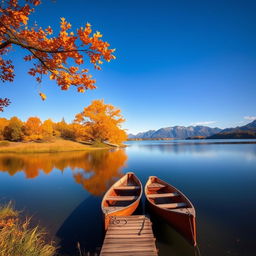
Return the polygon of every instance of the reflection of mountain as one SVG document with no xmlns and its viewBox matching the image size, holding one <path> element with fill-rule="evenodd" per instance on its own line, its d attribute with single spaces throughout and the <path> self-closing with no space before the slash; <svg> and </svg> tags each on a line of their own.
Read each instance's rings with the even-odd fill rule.
<svg viewBox="0 0 256 256">
<path fill-rule="evenodd" d="M 92 194 L 99 195 L 103 193 L 114 180 L 120 177 L 120 171 L 127 161 L 127 156 L 124 150 L 110 151 L 105 151 L 98 150 L 91 152 L 72 152 L 58 153 L 36 154 L 0 154 L 0 171 L 7 172 L 12 176 L 22 171 L 28 179 L 36 178 L 42 170 L 45 174 L 49 174 L 53 169 L 57 169 L 63 172 L 66 168 L 70 168 L 73 172 L 73 176 L 77 183 L 82 184 L 84 188 Z"/>
</svg>

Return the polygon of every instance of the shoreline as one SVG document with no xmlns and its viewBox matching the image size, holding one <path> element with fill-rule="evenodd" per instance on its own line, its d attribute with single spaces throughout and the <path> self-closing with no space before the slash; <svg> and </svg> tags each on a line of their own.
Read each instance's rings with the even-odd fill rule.
<svg viewBox="0 0 256 256">
<path fill-rule="evenodd" d="M 28 153 L 50 153 L 67 152 L 86 151 L 105 150 L 109 149 L 123 147 L 121 146 L 117 146 L 119 147 L 112 145 L 103 143 L 87 144 L 83 142 L 78 142 L 67 140 L 62 139 L 58 139 L 52 142 L 29 142 L 25 143 L 23 142 L 19 142 L 1 141 L 0 144 L 0 154 L 3 153 L 18 153 L 16 154 L 23 153 L 21 154 Z"/>
</svg>

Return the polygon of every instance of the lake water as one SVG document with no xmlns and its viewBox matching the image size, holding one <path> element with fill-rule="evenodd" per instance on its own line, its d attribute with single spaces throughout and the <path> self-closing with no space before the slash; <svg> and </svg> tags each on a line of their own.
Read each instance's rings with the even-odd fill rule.
<svg viewBox="0 0 256 256">
<path fill-rule="evenodd" d="M 99 252 L 104 237 L 102 216 L 100 205 L 102 196 L 111 185 L 127 171 L 134 171 L 144 185 L 149 175 L 155 175 L 175 186 L 187 195 L 194 205 L 197 213 L 197 228 L 199 249 L 202 255 L 209 256 L 235 255 L 254 256 L 256 252 L 256 144 L 250 144 L 245 141 L 230 140 L 226 141 L 179 141 L 149 141 L 129 142 L 126 149 L 108 151 L 59 153 L 43 154 L 0 154 L 0 204 L 10 200 L 14 201 L 16 208 L 23 210 L 24 214 L 32 215 L 34 222 L 44 226 L 61 246 L 61 253 L 68 255 L 75 255 L 77 251 L 76 246 L 78 241 L 85 252 Z M 194 249 L 178 234 L 167 224 L 153 218 L 153 225 L 159 251 L 159 255 L 189 256 L 195 255 Z M 145 214 L 149 211 L 141 206 L 137 213 Z"/>
</svg>

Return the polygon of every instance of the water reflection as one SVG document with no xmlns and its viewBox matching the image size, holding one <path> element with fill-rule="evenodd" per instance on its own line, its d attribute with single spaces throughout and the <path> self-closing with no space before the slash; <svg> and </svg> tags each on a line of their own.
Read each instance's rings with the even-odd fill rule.
<svg viewBox="0 0 256 256">
<path fill-rule="evenodd" d="M 114 152 L 104 151 L 98 151 L 93 154 L 86 154 L 84 163 L 83 170 L 74 173 L 74 177 L 77 183 L 82 184 L 83 187 L 93 195 L 99 195 L 103 194 L 114 181 L 122 176 L 120 172 L 121 168 L 124 167 L 127 160 L 127 156 L 124 150 L 119 150 Z"/>
<path fill-rule="evenodd" d="M 256 158 L 256 152 L 255 148 L 256 140 L 245 141 L 241 142 L 239 140 L 235 141 L 224 141 L 226 142 L 221 141 L 217 142 L 207 141 L 194 141 L 179 140 L 175 141 L 171 141 L 155 142 L 151 143 L 148 141 L 140 143 L 128 142 L 129 150 L 130 148 L 133 152 L 142 153 L 140 152 L 147 153 L 160 154 L 175 155 L 175 157 L 179 155 L 183 157 L 187 155 L 191 157 L 216 157 L 219 152 L 225 152 L 225 154 L 232 154 L 232 155 L 236 154 L 239 156 L 243 155 L 250 159 Z M 241 151 L 241 144 L 243 148 L 243 151 Z M 218 150 L 215 149 L 218 148 Z"/>
<path fill-rule="evenodd" d="M 134 171 L 144 185 L 149 175 L 156 175 L 184 192 L 191 200 L 196 208 L 197 218 L 198 241 L 202 255 L 212 256 L 221 255 L 238 255 L 255 256 L 255 238 L 256 222 L 253 221 L 256 214 L 256 205 L 255 201 L 256 191 L 256 144 L 197 144 L 188 142 L 179 144 L 165 141 L 163 142 L 131 142 L 129 147 L 124 150 L 113 151 L 77 152 L 25 155 L 15 154 L 0 154 L 0 200 L 14 200 L 18 209 L 28 210 L 28 215 L 33 215 L 49 231 L 60 240 L 61 251 L 69 255 L 77 255 L 76 245 L 79 241 L 84 252 L 98 252 L 102 242 L 102 218 L 100 206 L 101 197 L 97 196 L 105 192 L 112 183 L 128 170 Z M 194 255 L 194 251 L 166 224 L 152 218 L 154 230 L 160 255 L 171 255 L 182 256 Z M 143 208 L 138 214 L 148 213 L 147 209 Z"/>
<path fill-rule="evenodd" d="M 67 169 L 71 169 L 73 174 L 74 179 L 77 183 L 82 185 L 87 191 L 94 195 L 102 195 L 112 183 L 121 176 L 121 170 L 125 165 L 127 160 L 127 156 L 124 150 L 108 151 L 99 150 L 92 152 L 73 152 L 41 154 L 0 154 L 0 172 L 7 172 L 12 176 L 22 171 L 27 179 L 33 179 L 39 176 L 41 170 L 45 174 L 50 174 L 55 169 L 59 170 L 63 172 Z"/>
</svg>

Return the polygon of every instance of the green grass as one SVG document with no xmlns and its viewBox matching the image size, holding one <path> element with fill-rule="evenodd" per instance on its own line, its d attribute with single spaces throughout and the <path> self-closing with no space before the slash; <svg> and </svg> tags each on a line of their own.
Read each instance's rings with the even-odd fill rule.
<svg viewBox="0 0 256 256">
<path fill-rule="evenodd" d="M 38 226 L 34 227 L 30 227 L 30 220 L 28 219 L 22 221 L 18 219 L 19 212 L 14 209 L 11 203 L 0 207 L 0 256 L 51 256 L 56 255 L 56 248 L 53 242 L 46 242 L 46 233 L 39 228 Z"/>
</svg>

